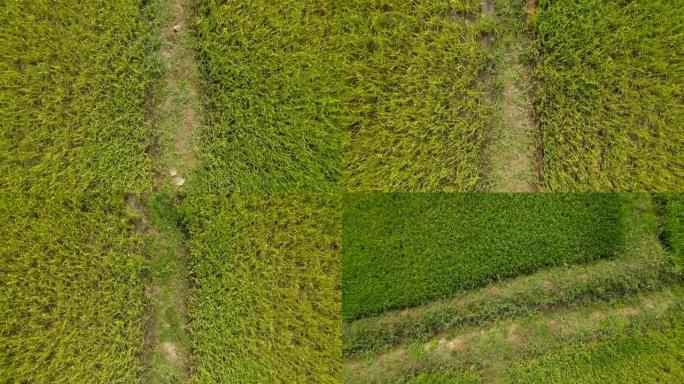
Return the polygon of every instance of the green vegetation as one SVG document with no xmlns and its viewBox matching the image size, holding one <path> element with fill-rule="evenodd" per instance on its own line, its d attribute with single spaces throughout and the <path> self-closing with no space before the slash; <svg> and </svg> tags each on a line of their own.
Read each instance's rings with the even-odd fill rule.
<svg viewBox="0 0 684 384">
<path fill-rule="evenodd" d="M 199 0 L 196 9 L 196 44 L 207 95 L 207 129 L 202 133 L 200 159 L 203 170 L 201 183 L 211 191 L 218 189 L 253 192 L 331 191 L 336 189 L 340 173 L 341 149 L 341 112 L 339 92 L 343 78 L 335 70 L 341 67 L 336 49 L 337 31 L 341 26 L 335 23 L 335 6 L 327 2 L 297 2 L 264 0 L 219 3 L 207 0 Z"/>
<path fill-rule="evenodd" d="M 660 212 L 662 216 L 662 227 L 660 236 L 664 246 L 671 252 L 678 266 L 684 266 L 684 194 L 664 194 L 656 196 L 656 200 L 659 204 Z"/>
<path fill-rule="evenodd" d="M 684 76 L 684 2 L 667 0 L 633 1 L 593 0 L 539 0 L 539 10 L 534 23 L 539 55 L 536 66 L 536 110 L 543 136 L 543 181 L 546 189 L 565 191 L 679 191 L 684 185 L 682 148 L 684 144 L 684 109 L 682 105 Z"/>
<path fill-rule="evenodd" d="M 150 19 L 154 3 L 143 10 L 139 1 L 118 0 L 82 2 L 64 1 L 59 4 L 14 2 L 3 6 L 0 12 L 0 40 L 4 41 L 0 56 L 0 126 L 0 173 L 5 188 L 60 197 L 84 191 L 142 191 L 150 188 L 151 160 L 146 151 L 151 142 L 151 130 L 147 115 L 147 95 L 156 73 L 152 52 L 156 47 L 157 39 L 152 37 Z"/>
<path fill-rule="evenodd" d="M 455 0 L 386 1 L 354 0 L 345 2 L 337 11 L 345 31 L 339 38 L 339 49 L 344 57 L 344 73 L 346 89 L 344 95 L 345 134 L 343 142 L 343 188 L 349 191 L 462 191 L 477 189 L 481 177 L 484 145 L 486 140 L 489 109 L 484 100 L 484 92 L 477 87 L 481 74 L 490 61 L 480 38 L 492 30 L 491 19 L 479 16 L 480 0 Z"/>
<path fill-rule="evenodd" d="M 69 382 L 136 383 L 140 378 L 145 312 L 143 251 L 136 230 L 139 214 L 127 207 L 124 192 L 151 190 L 151 159 L 146 151 L 153 137 L 147 117 L 148 93 L 158 73 L 153 53 L 158 46 L 152 25 L 158 3 L 123 0 L 106 1 L 10 2 L 0 7 L 0 106 L 0 211 L 2 244 L 0 248 L 0 318 L 0 382 L 52 383 Z"/>
<path fill-rule="evenodd" d="M 345 242 L 343 250 L 343 316 L 347 320 L 389 309 L 417 305 L 504 278 L 530 273 L 543 268 L 585 262 L 613 256 L 622 245 L 622 199 L 619 195 L 597 194 L 369 194 L 347 194 L 344 199 L 343 228 Z"/>
<path fill-rule="evenodd" d="M 544 311 L 526 317 L 502 320 L 473 327 L 459 328 L 439 336 L 426 343 L 412 343 L 383 354 L 364 359 L 346 362 L 344 366 L 344 381 L 357 384 L 380 383 L 409 383 L 421 374 L 429 375 L 479 376 L 479 382 L 516 382 L 525 383 L 570 382 L 576 377 L 589 379 L 594 374 L 601 377 L 617 370 L 624 369 L 620 377 L 632 374 L 643 382 L 676 382 L 681 375 L 681 343 L 684 315 L 681 285 L 660 291 L 608 302 L 587 303 L 579 308 L 563 308 L 553 311 Z M 659 362 L 660 353 L 645 359 L 645 354 L 656 349 L 659 345 L 672 355 Z M 552 364 L 557 361 L 566 366 L 571 366 L 573 360 L 581 363 L 573 369 L 563 372 Z M 636 373 L 637 367 L 643 367 L 654 376 L 650 379 Z M 553 376 L 570 372 L 568 376 Z M 511 380 L 511 376 L 520 378 Z"/>
<path fill-rule="evenodd" d="M 192 381 L 197 383 L 232 382 L 260 383 L 291 382 L 337 383 L 340 375 L 340 277 L 339 250 L 341 243 L 339 224 L 340 201 L 336 196 L 323 194 L 278 194 L 274 195 L 235 195 L 228 197 L 205 195 L 190 195 L 182 202 L 182 213 L 190 232 L 191 295 L 188 303 L 190 342 L 196 374 Z"/>
<path fill-rule="evenodd" d="M 669 382 L 674 383 L 684 381 L 684 351 L 681 346 L 684 339 L 684 323 L 681 316 L 662 330 L 653 330 L 640 334 L 620 338 L 582 348 L 577 347 L 551 354 L 533 362 L 516 367 L 511 375 L 510 383 L 619 383 L 660 383 Z"/>
<path fill-rule="evenodd" d="M 501 318 L 527 315 L 540 310 L 561 306 L 569 306 L 590 300 L 606 300 L 640 292 L 660 289 L 672 279 L 671 267 L 666 254 L 659 246 L 656 236 L 657 221 L 648 195 L 626 195 L 626 199 L 632 208 L 625 210 L 623 218 L 625 225 L 625 247 L 613 260 L 603 260 L 592 263 L 557 267 L 539 271 L 531 275 L 494 283 L 489 286 L 457 294 L 448 299 L 432 302 L 424 306 L 398 311 L 392 311 L 344 324 L 343 330 L 343 354 L 347 357 L 373 350 L 385 350 L 398 344 L 413 341 L 424 341 L 442 332 L 463 326 L 477 324 Z"/>
<path fill-rule="evenodd" d="M 2 269 L 0 273 L 0 312 L 2 319 L 0 327 L 0 382 L 56 383 L 61 382 L 137 382 L 141 364 L 139 360 L 143 338 L 144 306 L 142 272 L 143 262 L 134 231 L 134 215 L 126 213 L 123 195 L 80 194 L 72 198 L 30 198 L 17 194 L 3 193 L 0 197 L 0 215 L 3 221 L 0 231 L 3 240 L 0 250 Z"/>
</svg>

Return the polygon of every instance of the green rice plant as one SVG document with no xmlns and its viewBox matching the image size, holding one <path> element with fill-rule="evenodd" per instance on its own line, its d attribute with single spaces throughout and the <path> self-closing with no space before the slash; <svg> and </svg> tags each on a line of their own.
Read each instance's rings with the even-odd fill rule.
<svg viewBox="0 0 684 384">
<path fill-rule="evenodd" d="M 336 189 L 340 172 L 341 150 L 340 142 L 341 112 L 339 92 L 342 79 L 337 70 L 341 67 L 335 47 L 339 27 L 335 22 L 336 2 L 319 0 L 311 1 L 264 0 L 220 2 L 209 0 L 201 0 L 196 3 L 195 42 L 204 82 L 207 108 L 206 127 L 200 138 L 201 181 L 211 192 L 217 189 L 252 192 L 332 191 Z"/>
<path fill-rule="evenodd" d="M 188 196 L 182 203 L 182 213 L 190 235 L 189 265 L 191 273 L 191 290 L 188 305 L 190 344 L 195 373 L 192 383 L 338 383 L 341 367 L 340 318 L 340 267 L 339 250 L 341 241 L 339 225 L 340 202 L 338 196 L 323 194 L 264 194 L 220 196 L 201 194 Z"/>
<path fill-rule="evenodd" d="M 345 193 L 342 222 L 344 243 L 342 260 L 343 272 L 343 318 L 349 320 L 390 309 L 418 305 L 501 279 L 529 273 L 545 268 L 585 262 L 613 256 L 621 247 L 624 239 L 622 222 L 623 198 L 613 194 L 407 194 Z"/>
<path fill-rule="evenodd" d="M 488 136 L 488 117 L 491 111 L 478 84 L 483 71 L 491 61 L 481 40 L 484 34 L 492 31 L 491 19 L 479 18 L 480 0 L 438 0 L 400 1 L 350 0 L 338 9 L 343 30 L 339 39 L 339 51 L 343 58 L 343 75 L 346 83 L 343 98 L 344 131 L 342 186 L 347 191 L 470 191 L 478 189 L 485 157 L 482 151 Z"/>
<path fill-rule="evenodd" d="M 613 383 L 617 384 L 630 383 L 638 384 L 645 383 L 678 383 L 684 381 L 684 351 L 682 347 L 684 339 L 684 322 L 681 315 L 684 312 L 680 306 L 678 316 L 672 316 L 667 324 L 658 329 L 646 330 L 634 335 L 626 335 L 613 340 L 606 341 L 587 346 L 571 346 L 557 352 L 548 354 L 536 360 L 511 367 L 511 373 L 505 382 L 516 383 Z"/>
<path fill-rule="evenodd" d="M 667 0 L 632 1 L 622 0 L 541 0 L 534 24 L 538 54 L 535 72 L 536 82 L 536 111 L 542 131 L 544 189 L 556 191 L 680 191 L 684 186 L 684 157 L 681 150 L 684 146 L 684 86 L 684 2 Z"/>
</svg>

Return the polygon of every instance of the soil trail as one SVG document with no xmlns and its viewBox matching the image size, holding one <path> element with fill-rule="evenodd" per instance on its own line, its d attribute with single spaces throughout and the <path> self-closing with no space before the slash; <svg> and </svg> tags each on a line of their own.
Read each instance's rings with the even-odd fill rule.
<svg viewBox="0 0 684 384">
<path fill-rule="evenodd" d="M 682 304 L 675 292 L 667 288 L 661 292 L 648 293 L 619 302 L 601 302 L 577 308 L 561 308 L 557 310 L 543 311 L 534 315 L 459 329 L 437 336 L 421 344 L 402 345 L 378 354 L 344 362 L 345 382 L 362 383 L 392 382 L 401 378 L 413 377 L 422 372 L 430 372 L 443 370 L 472 371 L 475 366 L 483 382 L 501 382 L 512 362 L 521 361 L 550 352 L 562 345 L 576 345 L 611 339 L 624 335 L 624 330 L 605 328 L 605 323 L 622 324 L 627 330 L 631 324 L 639 325 L 646 321 L 662 318 L 666 312 Z"/>
<path fill-rule="evenodd" d="M 162 47 L 161 51 L 165 69 L 165 88 L 156 112 L 156 117 L 162 137 L 160 162 L 162 165 L 161 176 L 158 180 L 170 181 L 172 185 L 179 187 L 183 185 L 196 164 L 196 143 L 198 134 L 201 128 L 201 105 L 198 89 L 198 65 L 191 46 L 188 26 L 189 12 L 184 4 L 184 0 L 170 0 L 168 4 L 169 19 L 162 30 Z"/>
<path fill-rule="evenodd" d="M 139 198 L 128 196 L 130 207 L 140 214 L 141 223 L 137 228 L 143 237 L 149 272 L 146 278 L 146 294 L 148 313 L 148 321 L 145 331 L 144 360 L 147 366 L 146 371 L 143 375 L 145 383 L 183 383 L 189 380 L 193 372 L 193 367 L 190 361 L 187 340 L 186 297 L 188 297 L 187 238 L 178 224 L 177 202 L 179 194 L 196 164 L 196 139 L 201 128 L 201 106 L 198 89 L 199 80 L 196 60 L 192 49 L 188 23 L 190 16 L 184 0 L 168 0 L 160 10 L 159 19 L 161 23 L 161 59 L 164 65 L 164 78 L 159 84 L 154 99 L 153 117 L 158 137 L 157 147 L 153 156 L 157 166 L 155 177 L 155 193 L 142 199 L 144 204 L 130 202 Z"/>
<path fill-rule="evenodd" d="M 494 192 L 533 192 L 537 190 L 539 174 L 539 164 L 536 146 L 536 126 L 534 116 L 534 110 L 530 96 L 532 82 L 530 72 L 522 58 L 522 54 L 529 42 L 525 32 L 516 28 L 520 21 L 510 19 L 514 17 L 503 12 L 497 15 L 493 8 L 493 1 L 485 1 L 482 7 L 483 13 L 497 17 L 497 22 L 503 26 L 498 47 L 501 58 L 497 64 L 496 83 L 500 84 L 502 88 L 500 93 L 494 96 L 494 102 L 497 107 L 497 118 L 495 130 L 495 137 L 490 147 L 490 189 Z"/>
</svg>

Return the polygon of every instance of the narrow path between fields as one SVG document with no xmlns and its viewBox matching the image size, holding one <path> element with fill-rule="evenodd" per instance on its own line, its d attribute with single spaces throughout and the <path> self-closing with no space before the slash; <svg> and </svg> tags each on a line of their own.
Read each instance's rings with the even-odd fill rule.
<svg viewBox="0 0 684 384">
<path fill-rule="evenodd" d="M 610 302 L 597 302 L 586 305 L 541 312 L 526 317 L 507 319 L 491 323 L 463 328 L 439 335 L 424 343 L 405 344 L 375 356 L 371 359 L 367 356 L 344 362 L 344 381 L 357 384 L 402 381 L 424 372 L 457 371 L 476 371 L 483 383 L 503 382 L 509 367 L 516 362 L 521 362 L 557 350 L 559 346 L 574 345 L 585 345 L 622 336 L 631 330 L 639 331 L 645 328 L 643 324 L 662 318 L 670 309 L 679 307 L 682 301 L 678 296 L 679 288 L 675 285 L 660 291 L 642 294 L 636 297 Z"/>
<path fill-rule="evenodd" d="M 198 92 L 198 66 L 195 58 L 188 26 L 189 15 L 183 0 L 169 0 L 167 22 L 163 27 L 161 52 L 165 70 L 164 87 L 160 95 L 155 115 L 160 136 L 159 169 L 156 183 L 169 184 L 178 187 L 184 185 L 188 176 L 196 165 L 196 150 L 197 138 L 200 128 L 201 104 Z"/>
<path fill-rule="evenodd" d="M 500 10 L 495 9 L 493 0 L 483 0 L 482 7 L 483 14 L 495 18 L 500 29 L 499 40 L 495 49 L 497 59 L 495 79 L 490 84 L 498 89 L 492 91 L 492 98 L 496 107 L 494 128 L 495 130 L 494 139 L 489 148 L 490 158 L 490 167 L 489 184 L 491 192 L 533 192 L 537 190 L 539 171 L 538 152 L 536 148 L 537 137 L 533 106 L 530 98 L 532 81 L 529 71 L 522 58 L 523 52 L 530 43 L 521 23 L 513 13 L 512 2 L 500 1 L 496 3 Z"/>
<path fill-rule="evenodd" d="M 157 143 L 153 156 L 156 162 L 155 191 L 151 196 L 144 198 L 139 208 L 143 223 L 138 231 L 143 233 L 145 252 L 148 258 L 149 268 L 146 284 L 146 294 L 148 310 L 148 322 L 145 332 L 144 360 L 147 368 L 144 377 L 145 383 L 172 383 L 187 382 L 194 371 L 189 356 L 186 323 L 186 299 L 188 295 L 187 239 L 179 225 L 177 205 L 179 193 L 188 187 L 190 176 L 197 163 L 197 138 L 201 125 L 201 106 L 198 90 L 198 69 L 188 28 L 189 12 L 184 0 L 168 0 L 160 10 L 159 19 L 161 23 L 161 59 L 164 69 L 164 76 L 154 95 L 153 119 L 156 130 Z"/>
</svg>

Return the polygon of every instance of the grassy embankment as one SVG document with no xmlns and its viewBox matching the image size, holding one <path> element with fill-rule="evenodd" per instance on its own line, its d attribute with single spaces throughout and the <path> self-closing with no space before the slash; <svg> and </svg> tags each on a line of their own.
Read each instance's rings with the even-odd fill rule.
<svg viewBox="0 0 684 384">
<path fill-rule="evenodd" d="M 345 324 L 343 330 L 344 365 L 343 374 L 345 382 L 363 383 L 388 382 L 404 383 L 409 382 L 425 383 L 499 381 L 506 382 L 568 382 L 571 376 L 590 381 L 592 374 L 608 378 L 612 375 L 633 382 L 645 379 L 675 381 L 682 375 L 680 367 L 681 355 L 680 345 L 682 325 L 681 288 L 669 284 L 680 276 L 667 250 L 658 242 L 659 224 L 664 221 L 648 195 L 626 195 L 621 197 L 625 204 L 622 216 L 625 244 L 613 259 L 556 267 L 460 293 L 448 299 L 401 311 L 393 311 Z M 636 363 L 629 355 L 645 356 L 657 351 L 652 357 Z M 557 368 L 576 363 L 576 369 L 567 371 Z M 670 195 L 673 202 L 680 196 Z"/>
</svg>

